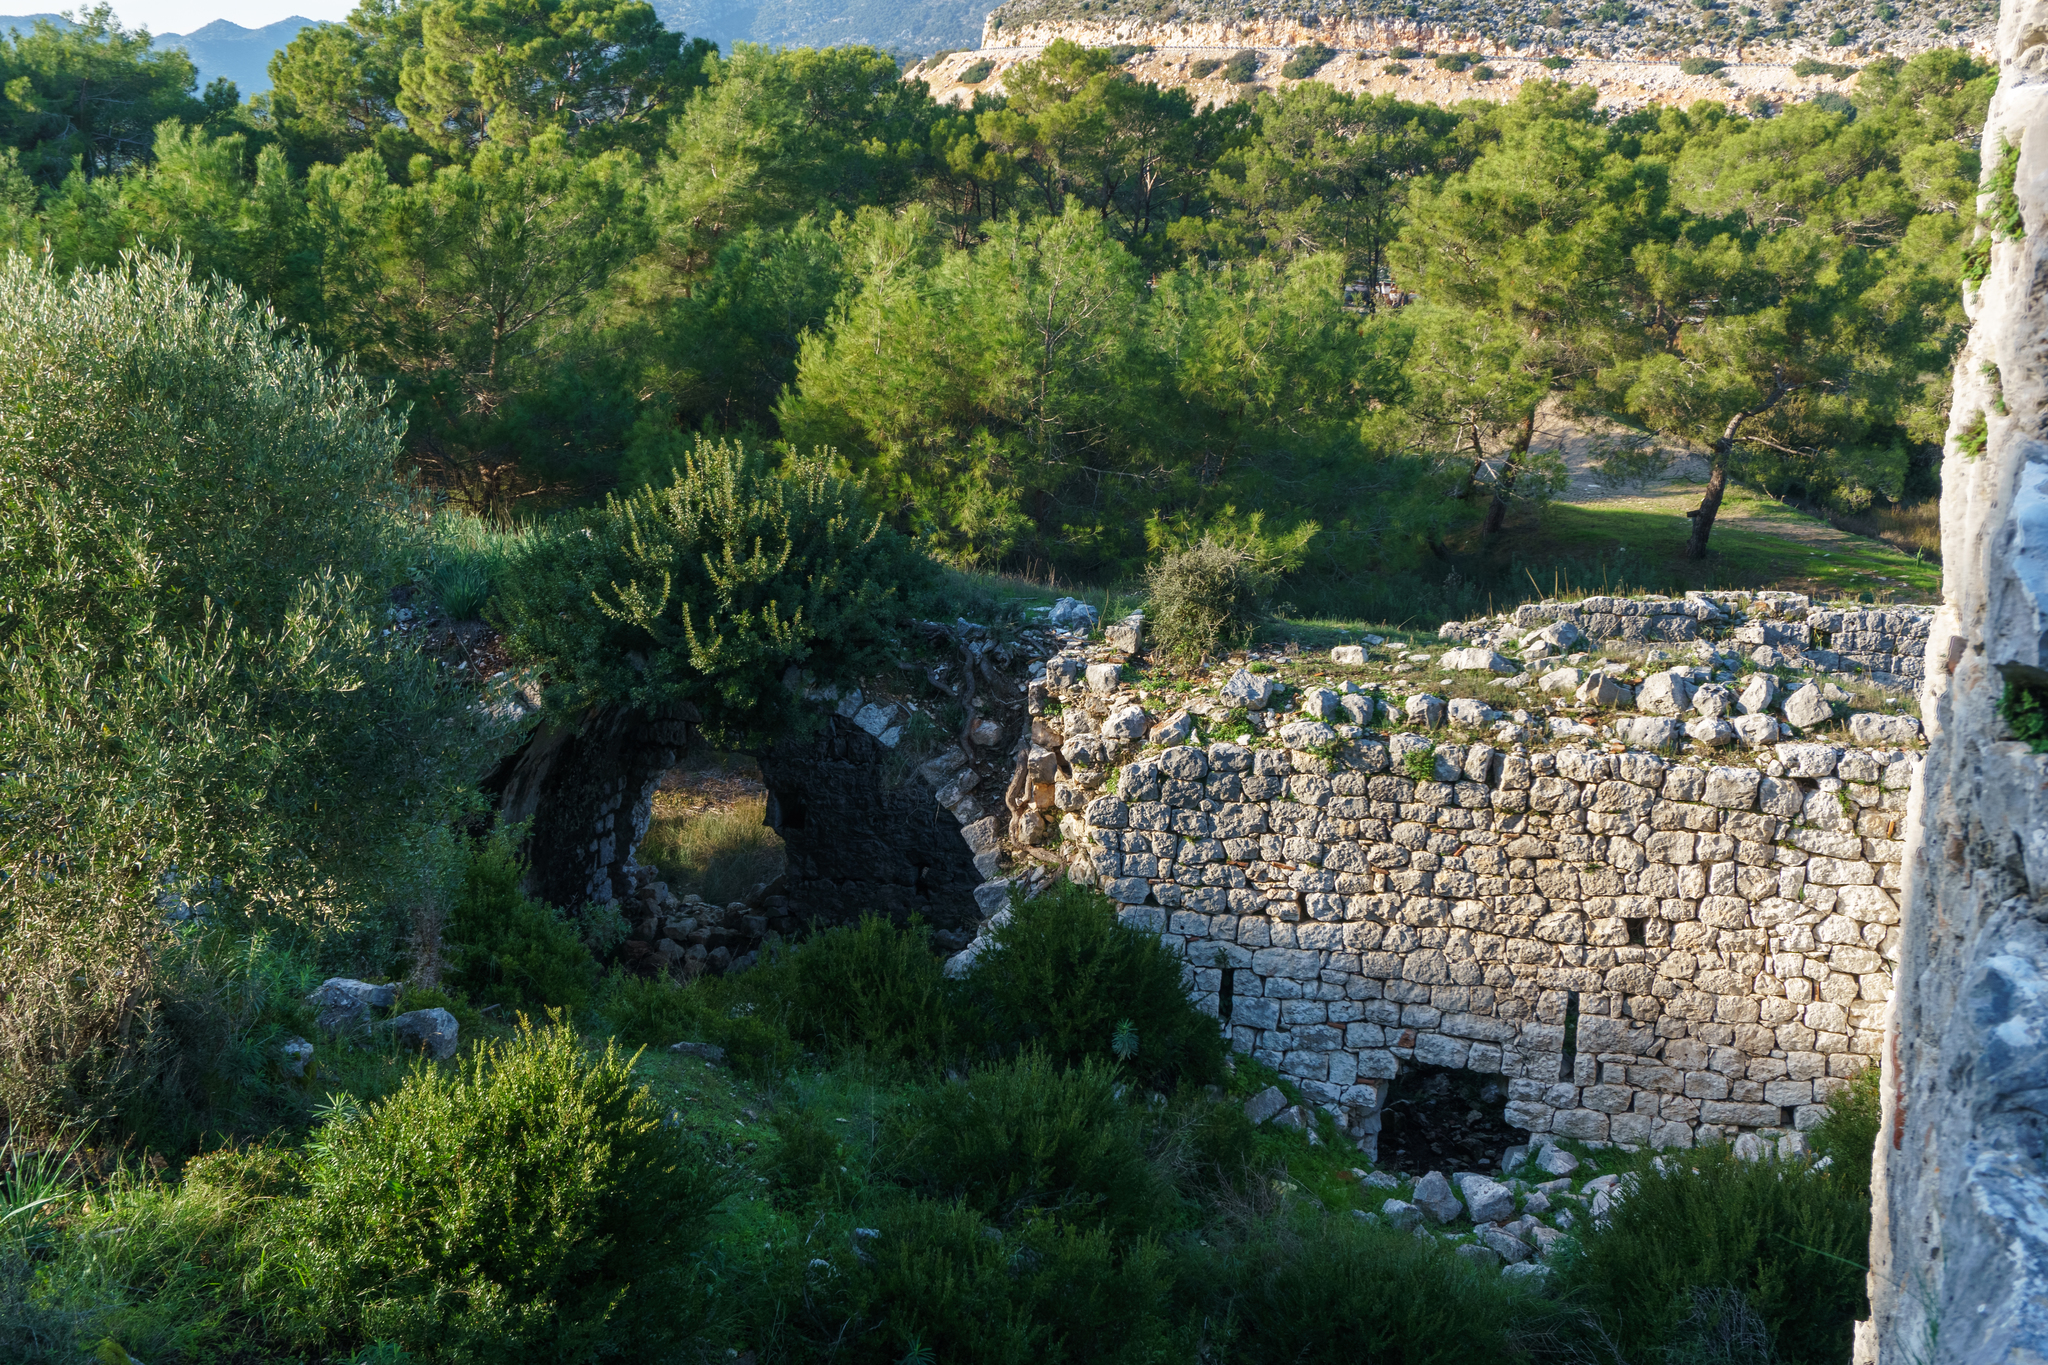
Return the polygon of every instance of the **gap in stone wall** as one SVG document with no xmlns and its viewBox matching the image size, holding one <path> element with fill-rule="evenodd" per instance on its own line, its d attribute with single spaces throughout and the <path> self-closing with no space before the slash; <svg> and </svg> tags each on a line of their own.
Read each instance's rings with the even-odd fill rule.
<svg viewBox="0 0 2048 1365">
<path fill-rule="evenodd" d="M 767 820 L 768 791 L 756 759 L 706 749 L 689 752 L 683 762 L 663 775 L 655 791 L 648 829 L 635 853 L 639 863 L 655 867 L 677 896 L 693 893 L 721 906 L 754 895 L 758 887 L 776 882 L 784 873 L 788 855 L 782 838 Z"/>
<path fill-rule="evenodd" d="M 1527 1135 L 1507 1124 L 1503 1115 L 1509 1094 L 1503 1077 L 1466 1070 L 1405 1063 L 1390 1087 L 1380 1118 L 1376 1163 L 1383 1169 L 1418 1176 L 1434 1170 L 1450 1174 L 1460 1171 L 1491 1172 L 1497 1169 L 1504 1151 L 1527 1140 Z"/>
</svg>

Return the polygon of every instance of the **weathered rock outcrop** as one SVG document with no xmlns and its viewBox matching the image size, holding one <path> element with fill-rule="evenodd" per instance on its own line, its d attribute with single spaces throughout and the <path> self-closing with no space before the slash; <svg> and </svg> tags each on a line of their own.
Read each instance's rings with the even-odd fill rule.
<svg viewBox="0 0 2048 1365">
<path fill-rule="evenodd" d="M 1871 1282 L 1874 1322 L 1859 1340 L 1859 1360 L 1907 1363 L 2048 1361 L 2048 914 L 2048 759 L 2015 739 L 1999 710 L 2008 688 L 2048 684 L 2048 364 L 2041 347 L 2048 334 L 2048 4 L 2007 4 L 1999 32 L 2001 78 L 1982 140 L 1987 183 L 1997 185 L 1996 166 L 2016 148 L 2015 200 L 1985 196 L 1985 233 L 2017 209 L 2020 234 L 1991 236 L 1988 274 L 1964 299 L 1974 327 L 1956 367 L 1942 510 L 1945 601 L 1929 638 L 1923 708 L 1932 740 L 1911 828 L 1900 970 L 1887 1043 Z"/>
</svg>

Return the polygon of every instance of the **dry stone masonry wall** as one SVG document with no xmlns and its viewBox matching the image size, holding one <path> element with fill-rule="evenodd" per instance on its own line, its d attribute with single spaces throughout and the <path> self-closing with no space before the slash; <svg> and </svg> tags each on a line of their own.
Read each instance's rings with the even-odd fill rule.
<svg viewBox="0 0 2048 1365">
<path fill-rule="evenodd" d="M 1389 1083 L 1405 1065 L 1463 1068 L 1505 1078 L 1510 1123 L 1535 1133 L 1666 1147 L 1753 1131 L 1770 1137 L 1809 1129 L 1827 1095 L 1876 1058 L 1897 948 L 1905 808 L 1920 756 L 1905 746 L 1802 739 L 1731 752 L 1650 752 L 1613 742 L 1499 742 L 1422 708 L 1435 727 L 1393 722 L 1398 709 L 1342 680 L 1355 666 L 1281 657 L 1184 694 L 1153 695 L 1126 683 L 1116 662 L 1061 655 L 1030 690 L 1046 814 L 1058 819 L 1056 856 L 1183 953 L 1200 1001 L 1224 1020 L 1234 1044 L 1290 1075 L 1370 1150 Z"/>
</svg>

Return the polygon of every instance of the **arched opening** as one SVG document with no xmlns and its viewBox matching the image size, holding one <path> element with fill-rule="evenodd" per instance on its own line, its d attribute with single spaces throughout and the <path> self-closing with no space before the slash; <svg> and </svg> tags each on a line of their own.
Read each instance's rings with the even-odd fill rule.
<svg viewBox="0 0 2048 1365">
<path fill-rule="evenodd" d="M 769 821 L 769 793 L 756 760 L 745 755 L 700 751 L 685 755 L 685 762 L 664 774 L 655 788 L 647 831 L 636 851 L 637 861 L 654 869 L 677 898 L 695 894 L 709 904 L 724 905 L 765 894 L 782 877 L 788 860 L 783 839 Z"/>
<path fill-rule="evenodd" d="M 1435 1171 L 1493 1171 L 1508 1147 L 1527 1141 L 1527 1135 L 1507 1124 L 1503 1115 L 1508 1096 L 1506 1082 L 1501 1076 L 1404 1062 L 1381 1111 L 1376 1160 L 1382 1168 L 1413 1175 Z"/>
</svg>

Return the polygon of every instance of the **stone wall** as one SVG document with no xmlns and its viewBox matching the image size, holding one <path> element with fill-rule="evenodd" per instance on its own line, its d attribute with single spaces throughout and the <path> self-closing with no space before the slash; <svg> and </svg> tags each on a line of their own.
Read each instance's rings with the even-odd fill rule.
<svg viewBox="0 0 2048 1365">
<path fill-rule="evenodd" d="M 1989 240 L 1989 274 L 1963 298 L 1974 327 L 1955 369 L 1942 507 L 1944 602 L 1929 640 L 1923 706 L 1932 742 L 1909 845 L 1901 967 L 1887 1049 L 1871 1280 L 1874 1323 L 1859 1341 L 1859 1359 L 1886 1363 L 2048 1361 L 2048 898 L 2048 759 L 2017 740 L 1999 712 L 2007 688 L 2048 685 L 2048 366 L 2041 349 L 2048 321 L 2048 4 L 2006 4 L 1999 31 L 2000 83 L 1983 130 L 1982 157 L 1987 176 L 2014 147 L 2020 236 Z M 2006 207 L 1985 199 L 1988 221 L 2004 220 Z"/>
<path fill-rule="evenodd" d="M 1451 731 L 1384 735 L 1307 718 L 1335 701 L 1370 719 L 1374 702 L 1239 672 L 1217 696 L 1175 697 L 1180 713 L 1152 722 L 1143 697 L 1095 667 L 1086 682 L 1055 666 L 1034 699 L 1065 760 L 1052 791 L 1070 875 L 1093 882 L 1186 956 L 1200 1000 L 1227 1022 L 1234 1045 L 1276 1065 L 1371 1147 L 1388 1082 L 1405 1062 L 1495 1073 L 1508 1080 L 1511 1124 L 1580 1139 L 1677 1146 L 1748 1130 L 1772 1135 L 1811 1127 L 1826 1096 L 1876 1057 L 1896 949 L 1904 813 L 1919 757 L 1905 750 L 1808 741 L 1778 744 L 1727 761 L 1693 760 L 1618 746 L 1500 747 Z M 1243 738 L 1190 744 L 1190 712 L 1249 700 Z"/>
<path fill-rule="evenodd" d="M 1443 638 L 1486 645 L 1560 621 L 1569 622 L 1592 641 L 1643 644 L 1715 641 L 1764 669 L 1786 666 L 1891 688 L 1916 687 L 1924 676 L 1924 658 L 1935 609 L 1922 606 L 1851 607 L 1818 604 L 1805 594 L 1778 592 L 1692 592 L 1681 598 L 1596 596 L 1577 600 L 1524 604 L 1511 613 L 1475 621 L 1447 623 L 1439 632 Z"/>
</svg>

